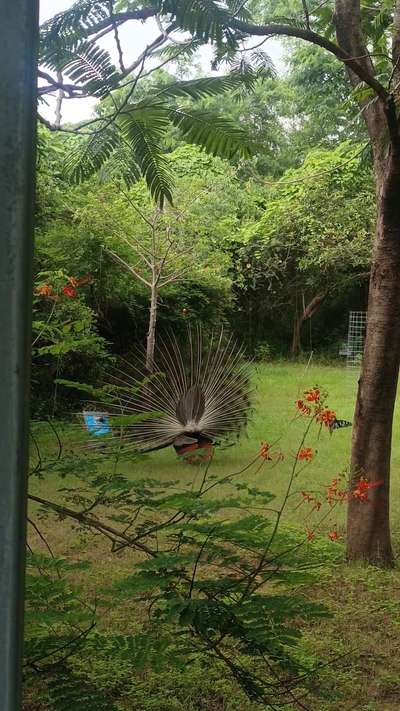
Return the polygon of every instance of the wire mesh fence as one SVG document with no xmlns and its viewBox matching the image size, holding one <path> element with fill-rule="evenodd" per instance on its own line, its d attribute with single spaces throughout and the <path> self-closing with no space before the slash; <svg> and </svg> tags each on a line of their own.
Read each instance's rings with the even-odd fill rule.
<svg viewBox="0 0 400 711">
<path fill-rule="evenodd" d="M 367 322 L 367 311 L 350 311 L 349 315 L 348 334 L 346 352 L 346 367 L 350 369 L 358 369 L 361 364 L 363 354 Z"/>
</svg>

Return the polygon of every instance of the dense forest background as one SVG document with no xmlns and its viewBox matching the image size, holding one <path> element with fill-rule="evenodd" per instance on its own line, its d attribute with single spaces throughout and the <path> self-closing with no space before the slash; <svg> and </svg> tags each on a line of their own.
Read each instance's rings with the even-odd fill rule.
<svg viewBox="0 0 400 711">
<path fill-rule="evenodd" d="M 55 377 L 92 382 L 113 355 L 125 355 L 147 339 L 150 295 L 147 273 L 151 261 L 156 268 L 163 264 L 162 286 L 156 295 L 158 334 L 172 327 L 177 334 L 190 322 L 200 323 L 205 331 L 225 323 L 245 345 L 248 355 L 256 360 L 313 355 L 336 360 L 347 335 L 349 309 L 366 309 L 371 240 L 374 228 L 374 196 L 370 162 L 365 133 L 357 105 L 347 98 L 345 68 L 322 51 L 289 41 L 284 72 L 277 76 L 273 68 L 258 79 L 254 88 L 203 99 L 199 108 L 214 109 L 241 124 L 261 149 L 256 158 L 223 161 L 181 141 L 174 127 L 167 132 L 162 144 L 175 182 L 174 205 L 155 209 L 144 182 L 129 176 L 128 156 L 122 150 L 93 177 L 78 181 L 72 166 L 76 137 L 67 130 L 55 133 L 39 126 L 33 355 L 33 409 L 36 414 L 66 406 L 61 393 L 53 393 Z M 167 71 L 157 70 L 139 85 L 143 95 L 193 74 L 193 65 L 181 59 Z M 267 60 L 261 50 L 254 50 L 253 62 Z"/>
</svg>

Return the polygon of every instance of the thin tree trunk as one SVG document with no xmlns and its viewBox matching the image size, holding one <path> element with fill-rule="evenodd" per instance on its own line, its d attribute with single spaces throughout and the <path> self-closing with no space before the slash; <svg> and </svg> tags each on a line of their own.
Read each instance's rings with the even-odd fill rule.
<svg viewBox="0 0 400 711">
<path fill-rule="evenodd" d="M 310 318 L 320 306 L 326 298 L 328 293 L 326 290 L 316 295 L 303 310 L 301 314 L 296 316 L 294 321 L 292 342 L 291 347 L 291 356 L 297 356 L 301 349 L 301 332 L 304 321 Z"/>
<path fill-rule="evenodd" d="M 154 355 L 156 339 L 157 308 L 158 304 L 158 291 L 157 284 L 153 282 L 151 289 L 151 296 L 149 312 L 149 324 L 147 337 L 146 354 L 146 370 L 151 373 L 153 371 L 154 363 Z"/>
<path fill-rule="evenodd" d="M 400 157 L 393 151 L 387 161 L 386 175 L 378 180 L 378 213 L 376 237 L 371 271 L 366 339 L 354 420 L 351 467 L 353 484 L 362 476 L 372 483 L 381 483 L 368 492 L 368 501 L 350 500 L 348 508 L 348 533 L 347 554 L 348 560 L 360 560 L 379 565 L 390 566 L 394 563 L 390 535 L 389 510 L 390 463 L 393 415 L 396 396 L 400 357 Z"/>
</svg>

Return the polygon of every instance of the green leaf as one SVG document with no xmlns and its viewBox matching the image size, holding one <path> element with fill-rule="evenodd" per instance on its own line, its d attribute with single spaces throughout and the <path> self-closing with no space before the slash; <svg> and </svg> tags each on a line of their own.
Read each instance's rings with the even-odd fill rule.
<svg viewBox="0 0 400 711">
<path fill-rule="evenodd" d="M 225 158 L 231 159 L 238 155 L 245 158 L 251 157 L 256 150 L 256 145 L 248 143 L 246 132 L 229 120 L 224 119 L 210 111 L 175 109 L 170 108 L 169 115 L 172 123 L 177 127 L 188 142 L 201 146 L 207 153 Z"/>
</svg>

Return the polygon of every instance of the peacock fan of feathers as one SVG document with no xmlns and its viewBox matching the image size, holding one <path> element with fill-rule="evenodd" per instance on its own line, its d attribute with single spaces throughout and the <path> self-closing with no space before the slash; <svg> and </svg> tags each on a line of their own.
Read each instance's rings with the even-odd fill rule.
<svg viewBox="0 0 400 711">
<path fill-rule="evenodd" d="M 181 347 L 173 333 L 158 342 L 155 350 L 153 373 L 149 375 L 137 359 L 123 362 L 122 367 L 112 368 L 106 388 L 110 396 L 108 403 L 96 403 L 96 407 L 102 407 L 100 428 L 105 424 L 101 440 L 104 445 L 120 443 L 123 447 L 142 452 L 149 452 L 172 446 L 179 455 L 198 450 L 209 451 L 202 458 L 206 459 L 210 456 L 214 443 L 226 441 L 231 435 L 238 435 L 247 422 L 251 399 L 249 364 L 244 357 L 244 352 L 232 336 L 227 336 L 222 328 L 218 334 L 213 334 L 206 344 L 201 328 L 194 331 L 188 329 L 185 344 Z M 99 428 L 94 434 L 102 433 Z"/>
</svg>

